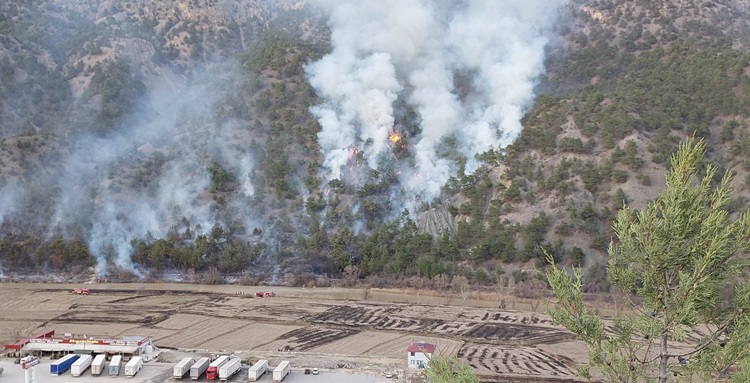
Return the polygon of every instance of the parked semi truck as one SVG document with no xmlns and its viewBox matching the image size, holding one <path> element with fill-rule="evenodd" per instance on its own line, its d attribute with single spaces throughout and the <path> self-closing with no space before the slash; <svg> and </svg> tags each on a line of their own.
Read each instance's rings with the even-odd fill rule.
<svg viewBox="0 0 750 383">
<path fill-rule="evenodd" d="M 116 355 L 112 357 L 112 358 L 109 365 L 109 375 L 112 376 L 118 376 L 119 374 L 120 369 L 122 360 L 122 356 L 120 355 Z"/>
<path fill-rule="evenodd" d="M 190 371 L 191 367 L 196 361 L 191 357 L 184 357 L 179 363 L 174 366 L 173 371 L 173 378 L 181 379 L 186 373 Z"/>
<path fill-rule="evenodd" d="M 94 357 L 93 361 L 91 365 L 91 374 L 95 376 L 101 375 L 103 373 L 105 366 L 106 358 L 106 354 L 100 354 L 95 357 Z"/>
<path fill-rule="evenodd" d="M 268 360 L 260 360 L 253 365 L 253 366 L 248 369 L 248 374 L 250 381 L 256 381 L 267 371 L 268 367 Z"/>
<path fill-rule="evenodd" d="M 75 354 L 69 354 L 57 360 L 50 365 L 50 371 L 51 375 L 56 376 L 62 375 L 66 372 L 79 357 L 79 355 Z"/>
<path fill-rule="evenodd" d="M 218 380 L 218 369 L 225 363 L 229 360 L 229 356 L 224 355 L 219 357 L 210 364 L 206 372 L 206 378 L 209 380 Z"/>
<path fill-rule="evenodd" d="M 81 355 L 71 366 L 71 375 L 75 377 L 79 377 L 91 366 L 93 359 L 92 355 Z"/>
<path fill-rule="evenodd" d="M 143 360 L 141 356 L 135 356 L 125 365 L 124 372 L 125 377 L 133 377 L 142 369 L 143 365 Z"/>
<path fill-rule="evenodd" d="M 273 381 L 276 382 L 280 382 L 290 373 L 291 369 L 290 362 L 288 361 L 282 361 L 273 371 Z"/>
<path fill-rule="evenodd" d="M 241 365 L 241 358 L 231 358 L 219 368 L 219 381 L 226 381 L 228 380 L 240 371 Z"/>
<path fill-rule="evenodd" d="M 210 359 L 207 357 L 203 357 L 194 363 L 190 368 L 190 376 L 192 380 L 197 380 L 206 372 L 208 367 L 210 363 Z"/>
</svg>

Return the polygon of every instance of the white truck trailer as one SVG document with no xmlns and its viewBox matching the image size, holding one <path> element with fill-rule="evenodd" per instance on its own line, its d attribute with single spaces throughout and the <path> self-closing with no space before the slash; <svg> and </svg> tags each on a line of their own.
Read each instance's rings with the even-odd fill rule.
<svg viewBox="0 0 750 383">
<path fill-rule="evenodd" d="M 210 358 L 204 357 L 194 363 L 190 368 L 190 376 L 192 380 L 198 380 L 207 370 L 210 363 Z"/>
<path fill-rule="evenodd" d="M 219 368 L 219 381 L 226 381 L 228 380 L 240 371 L 241 367 L 241 358 L 232 358 L 224 364 Z"/>
<path fill-rule="evenodd" d="M 112 357 L 112 358 L 109 365 L 109 375 L 112 376 L 118 376 L 119 374 L 120 369 L 121 365 L 122 357 L 121 355 L 116 355 Z"/>
<path fill-rule="evenodd" d="M 273 371 L 273 381 L 276 382 L 280 382 L 290 373 L 291 369 L 290 362 L 288 361 L 282 361 Z"/>
<path fill-rule="evenodd" d="M 179 363 L 174 366 L 173 371 L 173 377 L 177 379 L 181 379 L 186 373 L 190 371 L 191 367 L 196 361 L 191 357 L 184 357 Z"/>
<path fill-rule="evenodd" d="M 81 355 L 81 357 L 76 360 L 70 368 L 70 375 L 76 376 L 80 376 L 91 366 L 91 362 L 95 358 L 90 355 Z"/>
<path fill-rule="evenodd" d="M 253 365 L 253 366 L 248 369 L 248 374 L 250 381 L 256 381 L 267 371 L 268 367 L 268 360 L 260 360 Z"/>
<path fill-rule="evenodd" d="M 100 354 L 95 357 L 94 357 L 93 361 L 91 365 L 91 374 L 94 376 L 98 376 L 102 374 L 104 370 L 106 359 L 106 354 Z"/>
<path fill-rule="evenodd" d="M 133 377 L 142 369 L 143 365 L 143 358 L 140 356 L 135 356 L 125 365 L 124 372 L 125 377 Z"/>
<path fill-rule="evenodd" d="M 75 377 L 79 377 L 91 366 L 93 358 L 92 355 L 82 355 L 71 365 L 71 375 Z"/>
</svg>

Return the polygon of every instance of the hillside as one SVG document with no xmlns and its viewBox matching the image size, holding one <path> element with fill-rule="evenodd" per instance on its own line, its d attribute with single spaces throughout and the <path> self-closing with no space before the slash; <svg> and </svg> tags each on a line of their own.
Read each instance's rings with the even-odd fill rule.
<svg viewBox="0 0 750 383">
<path fill-rule="evenodd" d="M 320 275 L 375 284 L 400 282 L 440 288 L 450 277 L 461 276 L 476 284 L 535 284 L 536 269 L 544 266 L 543 247 L 564 264 L 585 266 L 588 291 L 607 289 L 602 267 L 612 235 L 610 224 L 624 203 L 641 208 L 663 189 L 665 168 L 680 139 L 693 134 L 708 141 L 712 163 L 735 172 L 733 211 L 746 207 L 750 189 L 750 128 L 749 1 L 660 1 L 572 0 L 561 4 L 557 19 L 533 19 L 548 27 L 526 31 L 517 40 L 534 48 L 540 40 L 539 73 L 510 65 L 503 70 L 522 70 L 529 82 L 504 82 L 496 90 L 489 76 L 486 90 L 478 80 L 486 55 L 471 69 L 472 51 L 450 61 L 430 53 L 445 49 L 434 32 L 449 33 L 427 23 L 424 51 L 392 44 L 418 35 L 399 35 L 400 19 L 367 35 L 372 9 L 359 16 L 312 2 L 168 1 L 52 1 L 0 4 L 0 274 L 75 273 L 111 279 L 162 278 L 174 271 L 210 283 L 229 275 L 246 280 L 306 285 Z M 449 112 L 452 104 L 483 106 L 491 127 L 514 131 L 495 148 L 464 132 L 481 128 L 481 120 L 460 129 Z M 372 69 L 374 82 L 361 72 L 345 72 L 346 53 L 371 44 L 386 44 L 394 69 L 380 65 L 384 55 L 373 54 L 352 67 Z M 485 104 L 495 92 L 511 100 L 502 114 Z M 458 68 L 443 80 L 435 63 Z M 348 121 L 363 126 L 351 132 L 335 129 Z M 507 95 L 508 83 L 529 93 Z M 366 39 L 347 41 L 360 26 Z M 468 26 L 457 35 L 471 38 L 473 31 Z M 432 137 L 433 126 L 442 127 L 444 135 Z M 424 82 L 433 87 L 431 92 L 418 92 Z M 448 90 L 455 101 L 438 100 Z M 420 15 L 418 7 L 403 14 Z M 513 43 L 499 51 L 513 52 Z"/>
</svg>

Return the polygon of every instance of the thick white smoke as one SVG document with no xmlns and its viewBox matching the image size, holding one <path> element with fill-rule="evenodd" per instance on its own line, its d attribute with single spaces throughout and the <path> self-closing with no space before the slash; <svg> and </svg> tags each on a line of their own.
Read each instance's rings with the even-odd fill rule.
<svg viewBox="0 0 750 383">
<path fill-rule="evenodd" d="M 254 163 L 252 158 L 249 155 L 242 158 L 240 162 L 240 179 L 241 191 L 244 196 L 249 198 L 255 196 L 255 188 L 252 182 L 252 174 L 254 167 Z"/>
<path fill-rule="evenodd" d="M 446 138 L 455 139 L 458 151 L 468 159 L 466 170 L 471 173 L 479 166 L 474 156 L 491 149 L 500 149 L 513 142 L 522 130 L 520 119 L 533 100 L 535 80 L 543 73 L 544 50 L 559 7 L 566 0 L 473 0 L 457 1 L 421 0 L 320 0 L 319 4 L 330 12 L 329 24 L 332 30 L 333 52 L 306 67 L 309 82 L 325 102 L 311 109 L 321 125 L 319 141 L 324 157 L 325 178 L 346 180 L 345 166 L 355 148 L 365 154 L 369 168 L 376 169 L 382 156 L 389 154 L 388 134 L 394 131 L 394 102 L 399 99 L 412 106 L 419 114 L 421 134 L 407 138 L 414 165 L 401 171 L 401 183 L 407 195 L 428 200 L 438 196 L 443 185 L 457 170 L 457 163 L 438 155 L 438 148 Z"/>
<path fill-rule="evenodd" d="M 251 197 L 255 191 L 252 182 L 253 156 L 241 148 L 233 132 L 237 131 L 234 121 L 218 121 L 216 111 L 232 74 L 239 70 L 234 66 L 217 64 L 204 73 L 194 73 L 188 81 L 176 88 L 156 86 L 143 100 L 132 118 L 106 136 L 83 136 L 75 138 L 70 153 L 64 160 L 58 172 L 50 175 L 50 181 L 59 192 L 59 199 L 50 222 L 50 228 L 82 225 L 89 228 L 84 234 L 92 253 L 96 256 L 98 273 L 105 273 L 109 264 L 138 272 L 131 261 L 132 239 L 165 238 L 172 229 L 184 230 L 188 228 L 195 234 L 207 233 L 215 225 L 225 225 L 208 193 L 212 186 L 209 168 L 214 161 L 235 177 L 244 197 Z M 233 211 L 249 218 L 254 215 L 245 205 L 237 203 Z M 227 78 L 219 78 L 215 73 L 223 73 Z"/>
</svg>

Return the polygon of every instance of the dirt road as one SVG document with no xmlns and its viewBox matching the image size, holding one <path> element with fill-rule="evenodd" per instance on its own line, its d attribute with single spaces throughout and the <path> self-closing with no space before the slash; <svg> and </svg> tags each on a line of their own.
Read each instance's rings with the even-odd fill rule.
<svg viewBox="0 0 750 383">
<path fill-rule="evenodd" d="M 249 356 L 290 359 L 298 367 L 347 368 L 381 371 L 405 368 L 408 343 L 421 340 L 437 344 L 439 354 L 458 356 L 477 369 L 486 381 L 513 379 L 519 381 L 576 381 L 575 366 L 586 359 L 585 347 L 573 341 L 573 335 L 552 325 L 547 315 L 490 308 L 493 302 L 467 301 L 468 306 L 448 305 L 448 298 L 405 295 L 369 290 L 330 288 L 323 289 L 273 288 L 278 296 L 270 298 L 255 298 L 253 292 L 267 288 L 228 285 L 212 286 L 181 284 L 92 284 L 90 295 L 76 295 L 69 293 L 75 285 L 55 284 L 20 284 L 0 284 L 0 341 L 8 342 L 43 329 L 53 329 L 58 333 L 67 333 L 117 337 L 128 335 L 152 336 L 157 347 L 203 352 L 243 351 Z"/>
</svg>

